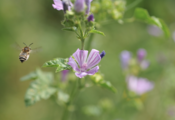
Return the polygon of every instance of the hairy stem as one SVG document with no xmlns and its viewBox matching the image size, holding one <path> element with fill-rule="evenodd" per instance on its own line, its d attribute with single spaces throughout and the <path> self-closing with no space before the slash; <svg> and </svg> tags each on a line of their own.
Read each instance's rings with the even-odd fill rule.
<svg viewBox="0 0 175 120">
<path fill-rule="evenodd" d="M 62 119 L 60 120 L 67 120 L 69 116 L 69 112 L 68 109 L 70 105 L 71 105 L 75 98 L 78 94 L 82 86 L 81 85 L 81 80 L 80 77 L 77 81 L 77 83 L 75 83 L 70 95 L 70 98 L 67 104 L 66 105 L 65 109 L 63 113 Z"/>
<path fill-rule="evenodd" d="M 81 40 L 82 44 L 81 46 L 81 50 L 84 50 L 84 40 Z"/>
<path fill-rule="evenodd" d="M 90 36 L 87 42 L 86 49 L 87 50 L 89 51 L 91 47 L 91 44 L 93 40 L 94 36 L 94 34 L 90 34 Z"/>
</svg>

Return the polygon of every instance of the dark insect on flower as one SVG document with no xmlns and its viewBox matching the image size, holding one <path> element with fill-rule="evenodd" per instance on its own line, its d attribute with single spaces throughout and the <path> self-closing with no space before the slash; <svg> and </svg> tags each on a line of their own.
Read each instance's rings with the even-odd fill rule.
<svg viewBox="0 0 175 120">
<path fill-rule="evenodd" d="M 90 15 L 89 15 L 87 19 L 89 22 L 94 21 L 94 15 L 92 14 Z"/>
<path fill-rule="evenodd" d="M 63 6 L 64 13 L 66 13 L 67 9 L 68 11 L 68 6 L 64 1 L 62 2 Z"/>
<path fill-rule="evenodd" d="M 101 59 L 104 57 L 106 53 L 104 52 L 106 51 L 102 51 L 100 55 Z"/>
</svg>

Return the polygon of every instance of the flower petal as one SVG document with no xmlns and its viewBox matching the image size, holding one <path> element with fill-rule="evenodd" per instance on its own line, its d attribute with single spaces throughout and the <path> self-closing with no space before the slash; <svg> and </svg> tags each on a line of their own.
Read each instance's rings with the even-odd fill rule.
<svg viewBox="0 0 175 120">
<path fill-rule="evenodd" d="M 99 66 L 97 66 L 93 68 L 86 72 L 88 75 L 94 75 L 97 71 L 98 73 L 99 67 Z"/>
<path fill-rule="evenodd" d="M 73 58 L 71 57 L 70 56 L 68 64 L 72 67 L 74 71 L 80 72 L 80 71 L 77 64 Z"/>
<path fill-rule="evenodd" d="M 137 88 L 137 93 L 140 95 L 145 93 L 153 89 L 154 85 L 153 83 L 149 81 L 145 78 L 140 78 L 138 79 Z"/>
<path fill-rule="evenodd" d="M 87 59 L 88 51 L 86 50 L 81 50 L 77 49 L 77 50 L 73 55 L 76 60 L 78 63 L 80 67 L 81 68 L 83 64 L 86 60 Z"/>
<path fill-rule="evenodd" d="M 87 75 L 87 73 L 86 72 L 83 72 L 79 73 L 75 73 L 76 76 L 80 78 L 81 78 Z"/>
<path fill-rule="evenodd" d="M 93 67 L 98 64 L 101 60 L 101 58 L 98 50 L 92 49 L 87 60 L 87 69 L 89 69 Z"/>
<path fill-rule="evenodd" d="M 63 5 L 61 0 L 54 0 L 54 4 L 52 4 L 53 8 L 59 10 L 63 10 Z"/>
</svg>

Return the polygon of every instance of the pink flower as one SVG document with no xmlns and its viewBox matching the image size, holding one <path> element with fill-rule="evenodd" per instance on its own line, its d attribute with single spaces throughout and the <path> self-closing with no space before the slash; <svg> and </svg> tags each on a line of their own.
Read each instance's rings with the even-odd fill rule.
<svg viewBox="0 0 175 120">
<path fill-rule="evenodd" d="M 72 67 L 74 71 L 76 71 L 75 75 L 80 78 L 81 78 L 87 75 L 93 75 L 99 70 L 99 66 L 96 65 L 101 61 L 101 58 L 98 50 L 92 49 L 88 57 L 88 51 L 86 50 L 81 50 L 77 49 L 77 51 L 73 54 L 74 55 L 70 57 L 69 60 L 68 64 Z"/>
<path fill-rule="evenodd" d="M 134 92 L 139 95 L 141 95 L 153 89 L 154 85 L 153 83 L 149 81 L 145 78 L 138 78 L 134 76 L 129 76 L 127 79 L 128 89 Z"/>
<path fill-rule="evenodd" d="M 63 6 L 63 2 L 60 0 L 53 0 L 54 2 L 54 4 L 52 4 L 53 8 L 59 10 L 64 10 Z M 73 6 L 71 2 L 68 1 L 68 2 L 64 4 L 67 4 L 68 8 L 68 10 L 70 10 L 72 6 Z"/>
</svg>

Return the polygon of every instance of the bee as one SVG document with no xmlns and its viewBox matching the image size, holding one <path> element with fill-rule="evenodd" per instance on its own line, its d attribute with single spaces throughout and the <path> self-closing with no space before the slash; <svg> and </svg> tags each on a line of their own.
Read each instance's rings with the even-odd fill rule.
<svg viewBox="0 0 175 120">
<path fill-rule="evenodd" d="M 22 63 L 27 60 L 29 59 L 30 53 L 32 53 L 37 52 L 41 50 L 41 47 L 36 48 L 31 50 L 31 47 L 30 46 L 34 43 L 32 43 L 29 45 L 28 46 L 24 43 L 22 43 L 26 46 L 22 48 L 16 43 L 12 45 L 12 47 L 20 51 L 21 51 L 19 55 L 19 59 L 21 63 Z"/>
<path fill-rule="evenodd" d="M 30 47 L 33 43 L 31 43 L 28 47 L 25 43 L 22 44 L 26 45 L 23 49 L 22 47 L 21 53 L 20 51 L 19 59 L 21 62 L 22 63 L 27 60 L 28 60 L 31 52 L 32 51 Z"/>
</svg>

